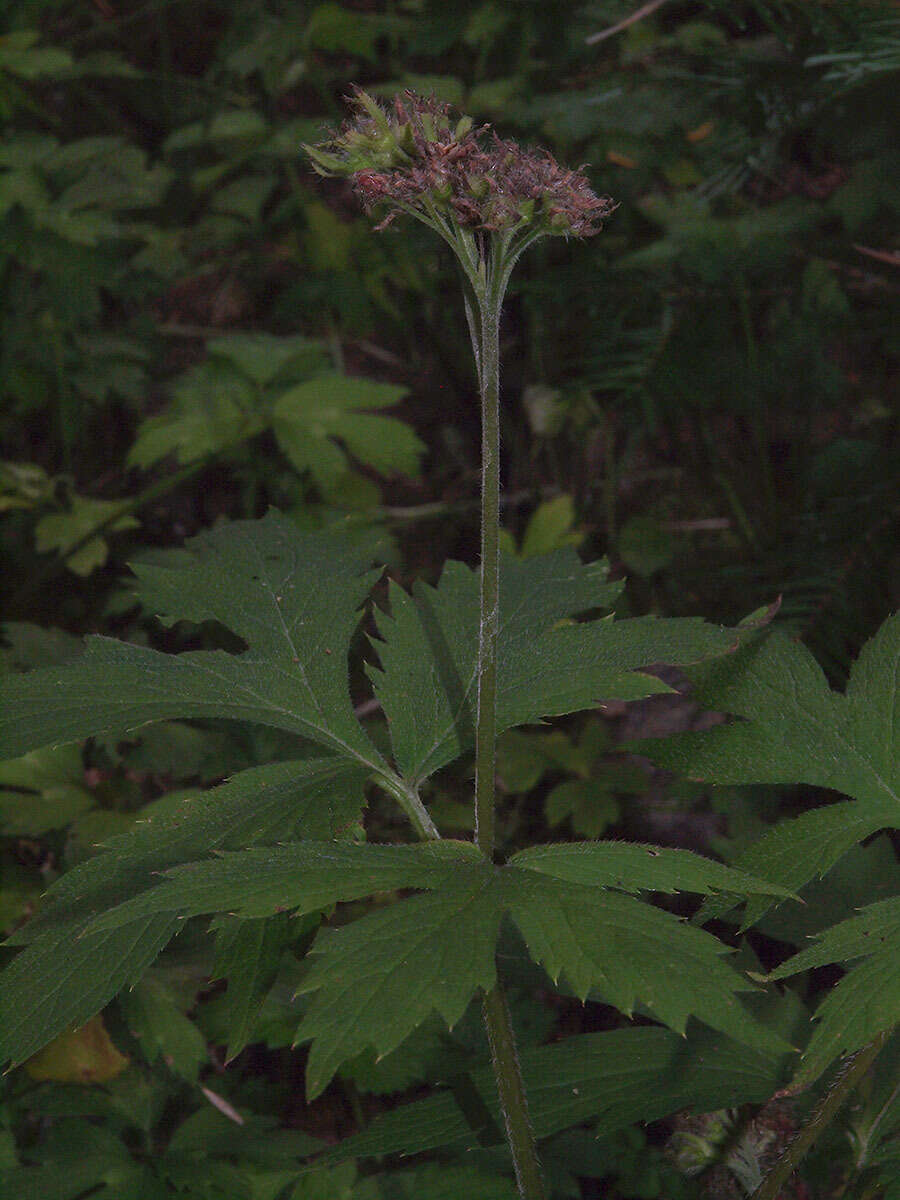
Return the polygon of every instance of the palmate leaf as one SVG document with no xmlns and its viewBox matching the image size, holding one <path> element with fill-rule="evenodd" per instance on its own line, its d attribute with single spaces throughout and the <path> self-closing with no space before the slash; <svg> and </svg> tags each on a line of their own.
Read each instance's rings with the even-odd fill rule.
<svg viewBox="0 0 900 1200">
<path fill-rule="evenodd" d="M 770 975 L 769 979 L 778 979 L 831 963 L 853 963 L 845 977 L 830 991 L 813 1016 L 818 1023 L 801 1062 L 797 1080 L 807 1083 L 816 1078 L 839 1056 L 859 1050 L 878 1035 L 900 1023 L 900 897 L 894 897 L 868 906 L 856 915 L 833 926 L 817 936 L 812 946 L 795 955 Z"/>
<path fill-rule="evenodd" d="M 0 1061 L 21 1061 L 69 1026 L 79 1024 L 99 1011 L 122 987 L 135 982 L 179 928 L 179 920 L 157 912 L 107 930 L 90 930 L 91 919 L 154 886 L 162 870 L 218 849 L 270 841 L 307 832 L 319 836 L 337 836 L 357 817 L 366 772 L 355 764 L 333 759 L 279 763 L 246 771 L 220 787 L 185 799 L 172 814 L 155 818 L 110 841 L 107 849 L 66 873 L 48 890 L 46 907 L 10 939 L 14 943 L 31 943 L 0 976 Z"/>
<path fill-rule="evenodd" d="M 344 928 L 322 931 L 313 947 L 311 968 L 300 990 L 314 995 L 297 1033 L 297 1042 L 312 1040 L 307 1066 L 307 1092 L 310 1100 L 321 1093 L 341 1064 L 371 1046 L 380 1056 L 393 1049 L 432 1012 L 437 1011 L 451 1027 L 460 1018 L 479 987 L 488 990 L 495 981 L 495 949 L 502 913 L 493 893 L 493 871 L 475 866 L 429 895 L 417 896 L 370 915 Z"/>
<path fill-rule="evenodd" d="M 727 669 L 716 665 L 701 668 L 697 697 L 704 706 L 738 715 L 742 720 L 701 732 L 677 734 L 661 742 L 637 742 L 631 747 L 659 764 L 693 778 L 719 783 L 805 783 L 838 791 L 854 800 L 811 812 L 774 828 L 737 860 L 736 866 L 753 872 L 764 868 L 765 877 L 794 890 L 826 872 L 855 842 L 883 828 L 900 826 L 900 622 L 899 613 L 887 621 L 859 655 L 844 695 L 829 689 L 825 676 L 808 650 L 778 632 L 757 637 L 730 658 Z M 744 921 L 750 925 L 770 906 L 759 900 L 749 907 Z M 717 915 L 733 906 L 726 901 L 706 905 L 704 914 Z"/>
<path fill-rule="evenodd" d="M 633 699 L 672 689 L 638 669 L 660 662 L 680 664 L 727 652 L 737 646 L 737 632 L 692 619 L 572 622 L 567 619 L 595 608 L 610 608 L 622 585 L 606 581 L 606 563 L 582 564 L 570 547 L 533 560 L 505 559 L 501 571 L 500 626 L 498 640 L 498 730 L 582 709 L 604 699 Z M 436 588 L 419 583 L 411 597 L 394 585 L 390 593 L 391 615 L 377 614 L 382 641 L 376 644 L 383 670 L 372 670 L 375 689 L 389 720 L 394 756 L 407 781 L 417 783 L 473 746 L 478 629 L 478 577 L 460 563 L 448 563 Z"/>
<path fill-rule="evenodd" d="M 63 743 L 102 733 L 122 733 L 149 721 L 175 717 L 215 717 L 253 721 L 291 731 L 375 768 L 383 763 L 353 714 L 347 684 L 347 651 L 361 604 L 375 576 L 364 572 L 364 554 L 330 534 L 305 533 L 273 512 L 260 522 L 237 522 L 194 538 L 171 566 L 138 568 L 148 599 L 168 619 L 214 620 L 226 625 L 249 644 L 245 654 L 232 655 L 217 651 L 170 655 L 104 638 L 89 638 L 87 653 L 70 664 L 0 679 L 0 757 L 14 757 L 43 745 Z"/>
<path fill-rule="evenodd" d="M 239 851 L 167 870 L 163 880 L 97 915 L 86 927 L 90 934 L 110 933 L 156 914 L 177 920 L 223 910 L 250 919 L 286 911 L 307 912 L 381 891 L 415 888 L 429 892 L 368 915 L 348 926 L 320 933 L 302 990 L 314 994 L 297 1039 L 313 1041 L 307 1070 L 310 1095 L 318 1095 L 341 1064 L 367 1048 L 386 1055 L 434 1011 L 452 1025 L 478 990 L 493 983 L 495 945 L 502 916 L 508 912 L 524 934 L 530 953 L 556 979 L 563 973 L 582 1000 L 593 989 L 629 1015 L 638 1003 L 681 1033 L 690 1014 L 750 1045 L 770 1049 L 773 1039 L 738 1002 L 736 994 L 753 986 L 721 960 L 727 949 L 714 938 L 669 914 L 605 887 L 654 888 L 664 882 L 656 859 L 672 860 L 676 886 L 704 891 L 717 887 L 766 893 L 770 886 L 686 852 L 666 852 L 653 847 L 618 845 L 595 854 L 591 845 L 527 851 L 504 869 L 490 866 L 471 843 L 446 841 L 414 845 L 386 846 L 306 841 Z"/>
</svg>

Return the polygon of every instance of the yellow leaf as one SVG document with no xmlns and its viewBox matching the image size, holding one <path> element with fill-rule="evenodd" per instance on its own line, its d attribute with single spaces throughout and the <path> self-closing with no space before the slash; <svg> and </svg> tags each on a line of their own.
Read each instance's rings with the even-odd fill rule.
<svg viewBox="0 0 900 1200">
<path fill-rule="evenodd" d="M 77 1030 L 62 1034 L 25 1062 L 25 1069 L 32 1078 L 39 1081 L 50 1080 L 65 1083 L 104 1083 L 116 1077 L 129 1065 L 129 1059 L 120 1053 L 111 1040 L 99 1014 Z"/>
</svg>

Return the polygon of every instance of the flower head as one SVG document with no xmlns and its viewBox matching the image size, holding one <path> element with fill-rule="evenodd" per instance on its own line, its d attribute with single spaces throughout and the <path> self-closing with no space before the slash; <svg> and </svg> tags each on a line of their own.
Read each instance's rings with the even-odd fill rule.
<svg viewBox="0 0 900 1200">
<path fill-rule="evenodd" d="M 536 232 L 584 237 L 600 232 L 603 219 L 615 209 L 612 200 L 594 194 L 582 170 L 563 169 L 547 151 L 524 151 L 517 143 L 499 138 L 487 124 L 476 129 L 470 117 L 452 118 L 450 105 L 406 91 L 386 109 L 359 88 L 349 100 L 356 112 L 334 137 L 317 147 L 304 147 L 319 174 L 349 177 L 366 210 L 389 206 L 380 229 L 404 211 L 432 224 L 437 216 L 473 230 L 504 232 L 529 228 Z"/>
</svg>

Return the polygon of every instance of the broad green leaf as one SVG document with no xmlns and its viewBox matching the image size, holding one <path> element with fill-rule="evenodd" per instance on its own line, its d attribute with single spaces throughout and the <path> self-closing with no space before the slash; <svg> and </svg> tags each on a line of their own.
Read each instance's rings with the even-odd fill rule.
<svg viewBox="0 0 900 1200">
<path fill-rule="evenodd" d="M 683 891 L 703 893 L 720 892 L 785 896 L 790 894 L 781 887 L 686 850 L 660 848 L 650 845 L 606 841 L 602 842 L 561 843 L 532 847 L 513 855 L 510 864 L 576 884 L 614 888 L 629 892 L 647 890 L 671 893 Z"/>
<path fill-rule="evenodd" d="M 792 891 L 798 891 L 811 880 L 822 878 L 853 846 L 888 825 L 882 809 L 860 801 L 845 801 L 825 807 L 811 810 L 796 818 L 780 822 L 740 855 L 733 866 L 749 873 L 760 872 Z M 720 917 L 732 909 L 737 901 L 736 897 L 718 897 L 706 901 L 698 917 L 704 921 Z M 748 901 L 742 924 L 745 928 L 757 923 L 771 907 L 771 901 L 756 896 Z"/>
<path fill-rule="evenodd" d="M 84 786 L 84 769 L 79 748 L 70 746 L 32 752 L 20 759 L 0 764 L 0 830 L 5 836 L 24 835 L 38 835 L 61 828 L 93 806 L 94 798 Z"/>
<path fill-rule="evenodd" d="M 179 922 L 168 916 L 146 918 L 112 931 L 91 932 L 74 939 L 65 932 L 41 938 L 20 953 L 4 971 L 0 988 L 0 1062 L 20 1063 L 68 1027 L 82 1025 L 107 1004 L 123 987 L 136 983 L 178 929 Z"/>
<path fill-rule="evenodd" d="M 172 1071 L 191 1082 L 196 1083 L 200 1066 L 208 1058 L 205 1040 L 196 1025 L 182 1012 L 172 991 L 158 973 L 150 971 L 130 990 L 122 994 L 119 1003 L 129 1030 L 139 1043 L 148 1062 L 153 1064 L 160 1056 Z"/>
<path fill-rule="evenodd" d="M 291 731 L 376 768 L 382 762 L 353 714 L 347 684 L 347 648 L 373 576 L 363 574 L 360 553 L 332 535 L 302 532 L 289 521 L 273 513 L 261 521 L 233 523 L 193 539 L 171 567 L 140 567 L 148 598 L 171 621 L 177 613 L 193 620 L 219 620 L 245 639 L 251 648 L 242 656 L 217 651 L 170 655 L 104 638 L 89 638 L 87 654 L 71 664 L 0 680 L 0 756 L 13 757 L 43 745 L 74 741 L 90 735 L 127 732 L 149 721 L 177 717 L 215 717 L 254 721 Z"/>
<path fill-rule="evenodd" d="M 337 438 L 358 461 L 385 475 L 399 473 L 416 476 L 425 447 L 407 425 L 395 418 L 371 415 L 367 410 L 396 406 L 406 393 L 404 388 L 361 378 L 334 374 L 320 376 L 289 388 L 274 403 L 272 411 L 274 433 L 284 453 L 298 470 L 309 470 L 320 485 L 328 489 L 348 468 L 346 456 L 333 440 Z"/>
<path fill-rule="evenodd" d="M 126 985 L 135 982 L 180 925 L 173 917 L 146 917 L 106 932 L 89 930 L 91 918 L 154 886 L 162 870 L 216 850 L 305 833 L 330 836 L 341 834 L 357 815 L 366 772 L 345 761 L 331 759 L 281 763 L 245 771 L 226 784 L 201 795 L 187 795 L 174 815 L 155 817 L 110 842 L 106 850 L 64 874 L 48 892 L 48 905 L 12 937 L 13 943 L 31 943 L 0 976 L 0 1058 L 24 1059 L 66 1028 L 85 1022 Z"/>
<path fill-rule="evenodd" d="M 811 812 L 775 828 L 738 860 L 739 868 L 755 871 L 794 890 L 828 870 L 856 841 L 882 828 L 900 826 L 900 705 L 897 700 L 900 671 L 900 616 L 890 618 L 864 648 L 853 668 L 845 695 L 832 691 L 809 650 L 779 632 L 754 638 L 726 663 L 703 668 L 696 699 L 708 708 L 732 713 L 744 719 L 701 732 L 679 734 L 660 742 L 639 742 L 632 747 L 662 765 L 695 779 L 719 783 L 805 783 L 841 792 L 857 801 Z M 768 906 L 759 904 L 747 911 L 746 922 L 757 921 Z M 705 908 L 706 915 L 718 915 L 722 906 Z"/>
<path fill-rule="evenodd" d="M 227 979 L 227 989 L 224 999 L 225 1021 L 228 1031 L 227 1062 L 232 1061 L 251 1040 L 254 1026 L 266 996 L 276 979 L 284 950 L 296 936 L 296 924 L 287 916 L 283 914 L 271 918 L 254 920 L 227 919 L 216 929 L 214 979 Z"/>
<path fill-rule="evenodd" d="M 431 877 L 431 894 L 406 900 L 337 930 L 322 930 L 313 950 L 313 964 L 300 990 L 315 993 L 298 1033 L 298 1040 L 312 1039 L 308 1071 L 308 1094 L 317 1096 L 341 1064 L 369 1047 L 386 1055 L 434 1010 L 452 1026 L 478 988 L 493 980 L 493 948 L 502 915 L 508 911 L 523 934 L 530 953 L 556 981 L 562 972 L 581 998 L 597 988 L 604 1000 L 630 1015 L 638 1003 L 680 1033 L 691 1015 L 758 1050 L 787 1049 L 738 1002 L 736 994 L 754 987 L 720 959 L 729 949 L 711 936 L 631 897 L 567 882 L 514 865 L 493 869 L 482 863 L 469 865 L 459 856 L 443 879 Z M 407 886 L 424 886 L 410 870 Z M 399 848 L 360 847 L 368 851 Z M 135 914 L 126 907 L 121 916 Z"/>
<path fill-rule="evenodd" d="M 157 815 L 138 823 L 131 831 L 108 842 L 105 851 L 63 875 L 47 892 L 47 905 L 10 940 L 29 943 L 40 937 L 80 929 L 95 916 L 157 884 L 161 871 L 218 851 L 266 843 L 291 836 L 334 837 L 344 834 L 359 812 L 366 772 L 353 764 L 336 759 L 276 763 L 243 771 L 227 783 L 203 793 L 188 793 L 170 815 Z"/>
<path fill-rule="evenodd" d="M 228 359 L 257 385 L 264 386 L 280 375 L 297 372 L 304 374 L 320 369 L 328 362 L 328 350 L 322 343 L 300 335 L 277 337 L 268 333 L 258 332 L 250 334 L 236 334 L 211 340 L 207 344 L 207 351 L 211 356 Z"/>
<path fill-rule="evenodd" d="M 311 952 L 312 964 L 300 990 L 314 995 L 297 1032 L 297 1042 L 312 1040 L 307 1067 L 307 1092 L 310 1100 L 320 1094 L 341 1064 L 371 1046 L 381 1055 L 390 1052 L 430 1014 L 437 1011 L 451 1027 L 461 1017 L 477 989 L 490 989 L 495 979 L 495 947 L 502 911 L 492 884 L 493 872 L 482 867 L 458 873 L 438 891 L 415 897 L 370 914 L 348 926 L 321 931 Z"/>
<path fill-rule="evenodd" d="M 770 975 L 769 979 L 778 979 L 832 963 L 854 963 L 840 982 L 830 990 L 814 1015 L 818 1024 L 801 1062 L 798 1078 L 806 1083 L 815 1079 L 839 1056 L 857 1051 L 881 1033 L 900 1023 L 900 898 L 895 897 L 868 906 L 859 913 L 817 935 L 812 946 L 795 955 Z"/>
<path fill-rule="evenodd" d="M 759 635 L 726 662 L 704 668 L 696 697 L 705 707 L 734 714 L 745 720 L 704 731 L 675 735 L 662 742 L 639 742 L 640 750 L 661 764 L 698 780 L 732 784 L 802 782 L 840 792 L 900 818 L 900 706 L 896 701 L 900 668 L 900 613 L 887 621 L 876 636 L 866 645 L 852 671 L 845 695 L 830 690 L 824 674 L 809 651 L 780 631 Z"/>
<path fill-rule="evenodd" d="M 70 499 L 71 506 L 68 512 L 50 514 L 41 518 L 35 529 L 35 547 L 40 554 L 55 550 L 65 557 L 67 566 L 78 575 L 87 575 L 105 562 L 108 554 L 108 545 L 104 536 L 93 537 L 72 555 L 68 553 L 84 536 L 115 515 L 121 507 L 121 501 L 104 501 L 73 495 Z M 105 532 L 114 532 L 137 528 L 140 524 L 132 515 L 124 514 L 107 526 Z"/>
<path fill-rule="evenodd" d="M 176 384 L 169 409 L 143 420 L 127 459 L 128 465 L 147 468 L 172 453 L 181 464 L 190 463 L 238 444 L 261 431 L 264 422 L 257 411 L 255 387 L 227 361 L 212 358 L 189 370 Z"/>
<path fill-rule="evenodd" d="M 622 586 L 606 582 L 606 563 L 581 564 L 573 550 L 567 549 L 526 561 L 505 558 L 501 571 L 500 628 L 498 642 L 498 726 L 499 730 L 588 707 L 602 699 L 631 699 L 670 689 L 658 680 L 637 671 L 658 662 L 685 663 L 730 650 L 737 644 L 737 633 L 692 619 L 663 621 L 647 618 L 617 622 L 606 620 L 574 624 L 566 619 L 594 608 L 609 608 Z M 466 751 L 473 743 L 478 627 L 478 581 L 475 573 L 460 563 L 448 563 L 436 589 L 420 583 L 411 597 L 395 585 L 390 592 L 391 615 L 377 614 L 382 642 L 376 643 L 383 670 L 372 672 L 376 690 L 389 720 L 395 757 L 406 778 L 417 782 Z"/>
<path fill-rule="evenodd" d="M 684 1037 L 662 1028 L 646 1026 L 571 1037 L 552 1045 L 521 1051 L 520 1058 L 535 1134 L 542 1139 L 582 1121 L 592 1120 L 599 1136 L 612 1134 L 636 1121 L 652 1121 L 686 1108 L 702 1112 L 738 1103 L 767 1101 L 782 1080 L 782 1058 L 761 1054 L 694 1025 Z M 364 1132 L 348 1138 L 324 1155 L 322 1161 L 389 1154 L 412 1154 L 447 1148 L 461 1150 L 477 1144 L 463 1114 L 448 1090 L 378 1116 Z M 502 1121 L 491 1067 L 484 1067 L 472 1072 L 473 1079 L 495 1119 Z"/>
<path fill-rule="evenodd" d="M 471 843 L 445 840 L 411 845 L 375 845 L 306 840 L 300 842 L 256 848 L 226 854 L 205 862 L 192 862 L 168 871 L 164 881 L 98 916 L 90 927 L 99 929 L 114 928 L 155 912 L 178 913 L 181 918 L 224 911 L 246 918 L 259 918 L 286 911 L 306 913 L 337 903 L 359 899 L 375 892 L 407 888 L 437 889 L 452 881 L 463 865 L 484 862 L 479 850 Z"/>
<path fill-rule="evenodd" d="M 754 986 L 721 960 L 730 949 L 713 937 L 669 914 L 631 897 L 558 880 L 536 872 L 509 867 L 504 873 L 501 885 L 506 903 L 533 956 L 556 982 L 563 974 L 582 1000 L 591 992 L 630 1016 L 639 1003 L 663 1023 L 682 1034 L 690 1015 L 731 1037 L 765 1053 L 788 1047 L 758 1023 L 736 996 Z"/>
</svg>

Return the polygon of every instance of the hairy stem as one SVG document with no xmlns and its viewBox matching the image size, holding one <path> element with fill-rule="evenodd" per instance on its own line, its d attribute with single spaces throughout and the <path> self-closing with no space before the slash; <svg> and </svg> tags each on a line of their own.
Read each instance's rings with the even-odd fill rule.
<svg viewBox="0 0 900 1200">
<path fill-rule="evenodd" d="M 799 1132 L 753 1195 L 752 1200 L 776 1200 L 785 1184 L 804 1157 L 827 1127 L 874 1062 L 887 1037 L 886 1031 L 848 1060 L 842 1072 L 806 1124 Z"/>
<path fill-rule="evenodd" d="M 477 709 L 476 726 L 475 841 L 489 862 L 493 858 L 495 835 L 497 648 L 499 625 L 499 488 L 500 484 L 499 387 L 499 328 L 502 300 L 512 266 L 502 244 L 493 241 L 490 260 L 481 259 L 481 270 L 471 280 L 478 306 L 480 323 L 467 303 L 482 408 L 481 554 Z M 545 1192 L 508 1008 L 499 981 L 483 998 L 483 1016 L 490 1046 L 496 1082 L 519 1193 L 523 1200 L 545 1200 Z"/>
<path fill-rule="evenodd" d="M 522 1200 L 545 1200 L 545 1191 L 524 1089 L 509 1012 L 499 983 L 484 996 L 483 1013 L 509 1146 L 511 1151 L 518 1189 Z"/>
<path fill-rule="evenodd" d="M 499 624 L 499 324 L 499 304 L 495 307 L 486 296 L 481 308 L 480 379 L 482 425 L 481 559 L 476 737 L 475 812 L 475 835 L 477 844 L 487 858 L 492 859 L 494 849 L 495 805 L 497 643 Z"/>
</svg>

